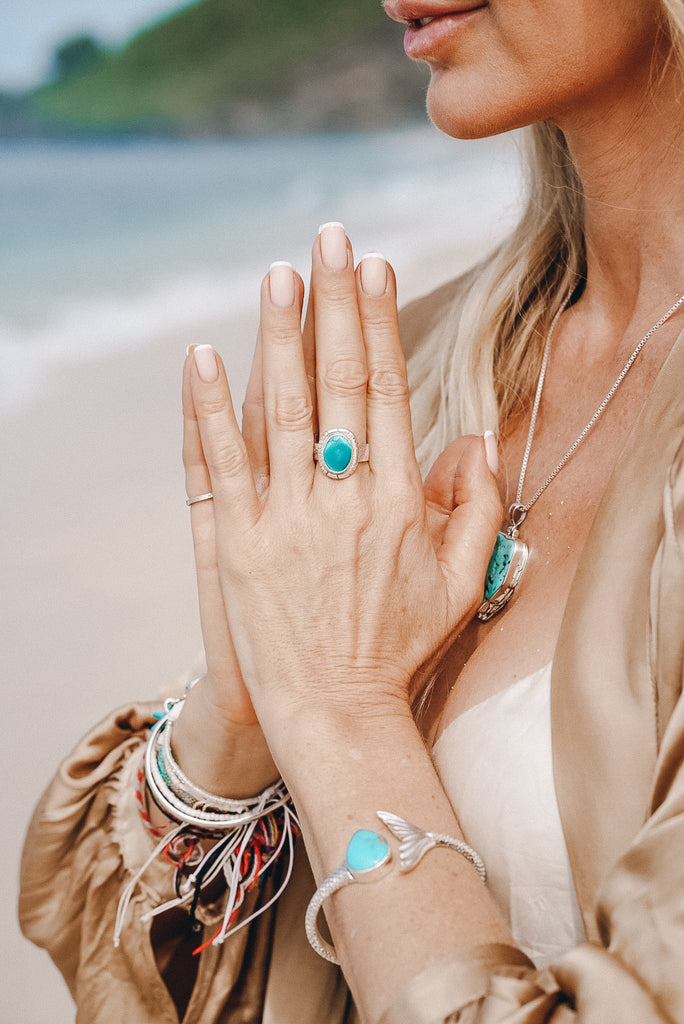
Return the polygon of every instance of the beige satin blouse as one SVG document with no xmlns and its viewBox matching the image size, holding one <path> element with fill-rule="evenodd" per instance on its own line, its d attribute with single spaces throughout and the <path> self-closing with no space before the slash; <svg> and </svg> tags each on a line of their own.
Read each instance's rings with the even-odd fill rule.
<svg viewBox="0 0 684 1024">
<path fill-rule="evenodd" d="M 682 333 L 656 381 L 610 481 L 577 570 L 554 659 L 551 693 L 554 769 L 559 808 L 588 941 L 539 972 L 515 947 L 475 947 L 408 980 L 381 1024 L 498 1024 L 505 1021 L 521 1024 L 616 1024 L 684 1021 L 684 705 L 681 699 L 684 646 L 684 339 Z M 25 845 L 19 915 L 25 936 L 48 950 L 75 997 L 78 1024 L 177 1024 L 177 1012 L 153 957 L 149 925 L 140 924 L 140 913 L 171 895 L 169 869 L 156 864 L 137 891 L 118 950 L 113 945 L 114 918 L 122 887 L 151 849 L 135 806 L 133 776 L 156 703 L 124 708 L 95 729 L 65 761 L 37 809 Z M 302 919 L 314 885 L 300 842 L 293 880 L 276 906 L 221 947 L 203 952 L 185 1021 L 202 1024 L 352 1024 L 358 1019 L 339 969 L 319 959 L 307 945 Z M 411 306 L 403 317 L 409 347 L 453 297 L 453 286 Z M 206 923 L 214 921 L 221 908 L 204 909 Z M 268 899 L 268 883 L 255 899 Z"/>
</svg>

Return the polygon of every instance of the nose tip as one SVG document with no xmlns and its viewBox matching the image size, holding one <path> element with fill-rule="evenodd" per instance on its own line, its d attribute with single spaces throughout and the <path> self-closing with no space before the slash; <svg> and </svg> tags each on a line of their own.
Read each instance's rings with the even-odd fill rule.
<svg viewBox="0 0 684 1024">
<path fill-rule="evenodd" d="M 389 18 L 400 23 L 404 20 L 399 14 L 398 9 L 398 0 L 383 0 L 382 4 L 385 12 Z"/>
</svg>

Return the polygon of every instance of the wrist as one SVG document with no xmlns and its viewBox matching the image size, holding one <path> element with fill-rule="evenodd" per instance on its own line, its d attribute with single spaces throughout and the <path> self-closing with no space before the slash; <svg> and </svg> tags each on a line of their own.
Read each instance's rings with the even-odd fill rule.
<svg viewBox="0 0 684 1024">
<path fill-rule="evenodd" d="M 378 701 L 351 699 L 342 691 L 343 700 L 316 699 L 304 705 L 299 702 L 280 701 L 276 704 L 272 702 L 260 715 L 270 749 L 277 764 L 294 771 L 307 760 L 319 757 L 324 761 L 357 747 L 374 746 L 392 731 L 415 733 L 416 728 L 408 702 L 402 698 L 391 698 Z"/>
<path fill-rule="evenodd" d="M 282 740 L 271 739 L 275 756 L 295 805 L 307 839 L 314 839 L 313 845 L 307 842 L 314 870 L 319 878 L 334 867 L 353 830 L 357 828 L 377 829 L 377 810 L 390 810 L 425 827 L 452 833 L 458 828 L 452 808 L 436 776 L 433 763 L 408 708 L 404 705 L 385 708 L 383 713 L 361 715 L 356 712 L 314 709 L 282 722 Z M 426 817 L 425 793 L 430 793 L 430 814 Z"/>
<path fill-rule="evenodd" d="M 222 797 L 244 798 L 259 792 L 277 780 L 279 775 L 259 723 L 247 724 L 232 720 L 225 710 L 214 702 L 208 680 L 202 679 L 187 695 L 179 716 L 173 725 L 172 748 L 175 758 L 185 774 L 198 786 Z"/>
</svg>

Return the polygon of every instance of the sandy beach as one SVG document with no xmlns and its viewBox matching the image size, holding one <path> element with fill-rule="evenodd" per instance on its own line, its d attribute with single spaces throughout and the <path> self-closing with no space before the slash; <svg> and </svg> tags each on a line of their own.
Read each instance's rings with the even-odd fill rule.
<svg viewBox="0 0 684 1024">
<path fill-rule="evenodd" d="M 64 984 L 46 954 L 22 939 L 16 921 L 19 854 L 32 808 L 59 763 L 80 736 L 112 708 L 131 700 L 163 694 L 167 685 L 186 673 L 201 652 L 190 538 L 181 461 L 180 371 L 187 343 L 211 342 L 223 354 L 238 401 L 246 383 L 257 322 L 256 299 L 249 310 L 227 312 L 225 319 L 198 331 L 158 337 L 132 352 L 53 368 L 39 393 L 29 404 L 0 418 L 4 449 L 1 551 L 3 586 L 2 662 L 5 681 L 5 740 L 2 745 L 3 803 L 2 857 L 7 876 L 0 944 L 5 979 L 0 1007 L 0 1024 L 70 1024 L 75 1009 Z M 452 276 L 479 255 L 473 245 L 396 268 L 403 303 Z"/>
</svg>

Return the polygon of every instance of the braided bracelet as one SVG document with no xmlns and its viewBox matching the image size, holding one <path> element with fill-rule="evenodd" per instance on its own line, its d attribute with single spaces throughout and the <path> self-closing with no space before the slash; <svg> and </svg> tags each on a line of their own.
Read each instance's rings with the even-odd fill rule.
<svg viewBox="0 0 684 1024">
<path fill-rule="evenodd" d="M 169 719 L 164 719 L 154 730 L 147 744 L 145 755 L 145 776 L 150 797 L 162 813 L 174 821 L 188 825 L 212 834 L 237 828 L 272 813 L 289 802 L 289 794 L 282 778 L 255 797 L 237 800 L 215 796 L 193 785 L 181 771 L 174 760 L 167 761 L 170 745 L 163 742 L 164 735 L 169 726 Z"/>
<path fill-rule="evenodd" d="M 334 948 L 321 938 L 317 925 L 318 914 L 324 901 L 342 888 L 352 883 L 376 880 L 392 869 L 392 852 L 388 843 L 380 834 L 362 828 L 354 833 L 348 845 L 345 860 L 318 888 L 308 905 L 305 917 L 305 925 L 308 941 L 316 953 L 332 963 L 339 964 Z M 405 873 L 411 871 L 428 851 L 439 846 L 447 847 L 459 853 L 473 864 L 482 882 L 486 883 L 486 871 L 480 856 L 467 843 L 444 834 L 425 831 L 388 812 L 378 811 L 377 815 L 400 842 L 398 851 L 400 872 Z"/>
<path fill-rule="evenodd" d="M 194 785 L 181 770 L 172 753 L 170 739 L 172 722 L 179 716 L 182 699 L 165 701 L 165 713 L 154 716 L 158 719 L 145 746 L 143 764 L 137 773 L 136 802 L 145 826 L 158 843 L 147 859 L 124 887 L 118 904 L 113 943 L 118 947 L 127 911 L 140 880 L 155 859 L 162 855 L 175 869 L 174 880 L 175 898 L 145 912 L 140 920 L 147 921 L 173 907 L 189 905 L 190 927 L 199 934 L 203 928 L 196 917 L 201 893 L 222 873 L 228 888 L 223 919 L 217 931 L 193 952 L 199 953 L 209 945 L 220 944 L 274 903 L 288 884 L 293 868 L 294 838 L 299 832 L 299 823 L 282 778 L 256 796 L 238 800 L 216 796 Z M 283 880 L 274 895 L 245 919 L 238 922 L 237 917 L 246 895 L 277 862 L 284 853 L 288 858 Z M 171 823 L 162 832 L 152 826 L 142 789 L 143 779 L 146 784 L 147 794 Z M 203 838 L 216 841 L 203 848 Z"/>
</svg>

